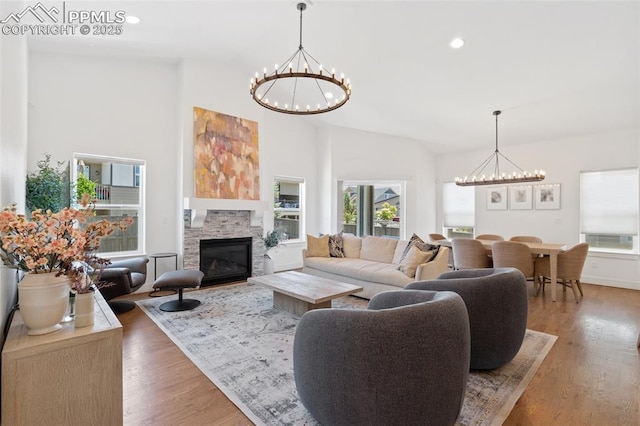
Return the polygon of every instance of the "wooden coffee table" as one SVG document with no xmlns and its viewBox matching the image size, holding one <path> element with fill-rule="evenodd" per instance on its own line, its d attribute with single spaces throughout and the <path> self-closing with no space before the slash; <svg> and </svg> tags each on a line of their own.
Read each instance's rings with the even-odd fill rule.
<svg viewBox="0 0 640 426">
<path fill-rule="evenodd" d="M 288 271 L 279 273 L 248 278 L 248 283 L 259 284 L 271 288 L 273 292 L 273 304 L 274 308 L 290 312 L 299 316 L 311 310 L 321 308 L 330 308 L 333 299 L 363 291 L 362 287 L 294 271 Z"/>
</svg>

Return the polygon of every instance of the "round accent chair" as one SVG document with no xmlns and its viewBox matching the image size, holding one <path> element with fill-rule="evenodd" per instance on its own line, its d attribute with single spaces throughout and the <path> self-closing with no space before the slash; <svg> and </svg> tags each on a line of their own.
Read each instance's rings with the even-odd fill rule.
<svg viewBox="0 0 640 426">
<path fill-rule="evenodd" d="M 528 305 L 526 279 L 517 268 L 484 268 L 454 271 L 442 274 L 435 280 L 413 282 L 404 289 L 439 291 L 452 291 L 458 293 L 465 302 L 469 315 L 471 339 L 471 369 L 487 370 L 497 368 L 511 361 L 520 349 L 526 332 Z"/>
<path fill-rule="evenodd" d="M 319 309 L 305 313 L 296 328 L 293 355 L 295 381 L 300 401 L 320 423 L 326 425 L 454 425 L 462 406 L 469 372 L 470 341 L 468 315 L 462 299 L 453 292 L 431 292 L 402 290 L 378 293 L 370 301 L 367 310 L 332 309 Z"/>
</svg>

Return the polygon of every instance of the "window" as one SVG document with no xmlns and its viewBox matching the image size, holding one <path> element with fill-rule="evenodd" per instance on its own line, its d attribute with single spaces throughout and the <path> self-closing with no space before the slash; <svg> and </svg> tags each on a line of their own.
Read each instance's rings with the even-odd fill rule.
<svg viewBox="0 0 640 426">
<path fill-rule="evenodd" d="M 402 193 L 403 183 L 393 182 L 341 182 L 340 189 L 339 217 L 341 217 L 342 231 L 358 235 L 371 235 L 397 238 L 401 237 L 403 211 L 402 206 Z"/>
<path fill-rule="evenodd" d="M 274 229 L 283 230 L 288 240 L 300 240 L 305 235 L 304 222 L 304 179 L 285 177 L 276 177 L 274 181 Z"/>
<path fill-rule="evenodd" d="M 135 222 L 125 231 L 117 231 L 101 240 L 99 252 L 105 257 L 143 253 L 145 249 L 144 244 L 144 179 L 145 161 L 139 160 L 75 153 L 72 177 L 76 185 L 76 197 L 81 197 L 81 192 L 90 192 L 92 197 L 96 200 L 94 208 L 96 213 L 95 220 L 105 219 L 115 221 L 125 217 L 133 217 Z M 89 179 L 77 179 L 81 174 Z"/>
<path fill-rule="evenodd" d="M 444 235 L 448 238 L 474 238 L 475 216 L 475 188 L 471 187 L 461 187 L 451 182 L 443 184 L 443 195 L 442 199 L 443 219 L 443 225 Z"/>
<path fill-rule="evenodd" d="M 599 251 L 638 253 L 639 188 L 638 181 L 638 169 L 622 169 L 617 170 L 590 172 L 582 172 L 580 176 L 580 223 L 581 241 L 590 243 L 590 250 Z"/>
</svg>

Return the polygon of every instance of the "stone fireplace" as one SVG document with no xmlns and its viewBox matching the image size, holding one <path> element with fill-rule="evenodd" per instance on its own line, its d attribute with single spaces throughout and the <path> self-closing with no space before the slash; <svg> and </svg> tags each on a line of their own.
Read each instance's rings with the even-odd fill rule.
<svg viewBox="0 0 640 426">
<path fill-rule="evenodd" d="M 249 273 L 254 276 L 263 274 L 263 257 L 265 250 L 263 239 L 263 224 L 262 217 L 268 203 L 259 201 L 196 199 L 185 199 L 184 210 L 184 254 L 183 259 L 184 269 L 200 270 L 200 240 L 209 240 L 250 238 L 251 250 L 251 262 Z"/>
</svg>

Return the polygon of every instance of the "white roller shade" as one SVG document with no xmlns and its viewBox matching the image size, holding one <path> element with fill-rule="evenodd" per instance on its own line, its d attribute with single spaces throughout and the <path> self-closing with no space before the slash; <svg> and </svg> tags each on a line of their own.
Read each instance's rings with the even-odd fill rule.
<svg viewBox="0 0 640 426">
<path fill-rule="evenodd" d="M 443 183 L 443 225 L 446 227 L 475 227 L 475 187 L 464 187 L 458 186 L 454 183 Z"/>
<path fill-rule="evenodd" d="M 638 235 L 638 212 L 639 208 L 638 175 L 638 169 L 621 169 L 621 170 L 590 172 L 582 172 L 580 176 L 581 216 L 581 234 L 590 234 Z"/>
</svg>

